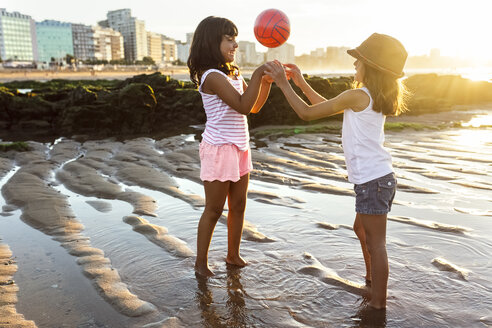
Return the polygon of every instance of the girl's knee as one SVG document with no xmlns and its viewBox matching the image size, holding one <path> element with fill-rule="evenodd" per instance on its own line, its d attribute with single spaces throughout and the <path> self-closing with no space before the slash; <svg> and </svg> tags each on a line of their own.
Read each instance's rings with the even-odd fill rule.
<svg viewBox="0 0 492 328">
<path fill-rule="evenodd" d="M 367 245 L 368 251 L 372 254 L 383 251 L 386 251 L 386 243 L 383 239 L 383 241 L 373 241 L 367 240 Z"/>
<path fill-rule="evenodd" d="M 353 230 L 356 235 L 360 238 L 365 236 L 364 228 L 363 227 L 361 223 L 357 220 L 356 220 L 353 225 Z"/>
<path fill-rule="evenodd" d="M 203 213 L 212 219 L 217 221 L 220 218 L 221 214 L 222 216 L 223 208 L 214 207 L 210 206 L 206 206 Z"/>
<path fill-rule="evenodd" d="M 240 214 L 245 212 L 246 204 L 246 200 L 242 201 L 237 201 L 233 203 L 229 204 L 229 211 L 234 213 L 236 214 Z"/>
</svg>

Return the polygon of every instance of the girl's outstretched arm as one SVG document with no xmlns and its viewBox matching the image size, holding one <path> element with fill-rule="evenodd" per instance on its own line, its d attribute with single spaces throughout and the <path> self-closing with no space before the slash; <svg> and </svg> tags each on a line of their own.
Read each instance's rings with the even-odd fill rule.
<svg viewBox="0 0 492 328">
<path fill-rule="evenodd" d="M 313 89 L 306 81 L 299 68 L 294 64 L 284 64 L 284 66 L 288 68 L 288 72 L 293 82 L 299 87 L 309 100 L 313 104 L 317 104 L 321 102 L 328 100 L 322 96 Z"/>
<path fill-rule="evenodd" d="M 230 84 L 222 74 L 215 72 L 210 73 L 205 80 L 202 87 L 203 92 L 211 94 L 217 94 L 225 103 L 238 112 L 245 115 L 249 114 L 257 101 L 260 90 L 260 86 L 265 67 L 263 64 L 254 71 L 251 77 L 249 85 L 242 95 Z"/>
<path fill-rule="evenodd" d="M 269 95 L 271 88 L 271 84 L 274 80 L 272 78 L 266 75 L 263 75 L 261 82 L 259 95 L 251 111 L 251 113 L 258 113 L 261 109 L 265 103 Z M 247 87 L 246 82 L 245 85 Z"/>
<path fill-rule="evenodd" d="M 267 63 L 265 73 L 271 76 L 284 94 L 288 102 L 300 118 L 307 121 L 314 120 L 334 115 L 342 112 L 346 109 L 352 109 L 355 111 L 360 111 L 367 107 L 369 103 L 369 97 L 362 91 L 354 89 L 348 90 L 331 99 L 323 101 L 313 105 L 306 104 L 294 91 L 288 81 L 282 64 L 277 61 Z"/>
</svg>

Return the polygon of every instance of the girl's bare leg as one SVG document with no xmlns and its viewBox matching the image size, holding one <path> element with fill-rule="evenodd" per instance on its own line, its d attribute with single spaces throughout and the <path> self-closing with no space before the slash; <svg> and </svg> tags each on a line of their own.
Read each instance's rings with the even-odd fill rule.
<svg viewBox="0 0 492 328">
<path fill-rule="evenodd" d="M 211 276 L 214 274 L 210 269 L 208 265 L 208 253 L 212 237 L 216 224 L 222 213 L 229 188 L 229 182 L 212 181 L 214 182 L 204 181 L 205 196 L 206 204 L 198 225 L 197 238 L 197 253 L 195 267 L 196 272 L 204 276 Z"/>
<path fill-rule="evenodd" d="M 389 270 L 386 246 L 386 227 L 387 215 L 376 215 L 358 214 L 365 231 L 367 248 L 370 255 L 371 262 L 372 282 L 370 306 L 377 309 L 386 308 L 387 288 Z"/>
<path fill-rule="evenodd" d="M 371 257 L 368 250 L 367 245 L 366 238 L 366 234 L 359 215 L 357 212 L 353 227 L 354 231 L 358 238 L 360 242 L 364 260 L 365 261 L 366 273 L 365 280 L 366 278 L 366 284 L 370 285 L 372 280 L 371 273 Z"/>
<path fill-rule="evenodd" d="M 227 221 L 228 231 L 228 253 L 225 261 L 229 264 L 240 266 L 244 266 L 248 264 L 240 255 L 240 246 L 244 222 L 244 216 L 246 205 L 247 193 L 249 181 L 249 173 L 241 177 L 239 181 L 230 184 L 228 198 L 228 205 L 229 209 Z"/>
</svg>

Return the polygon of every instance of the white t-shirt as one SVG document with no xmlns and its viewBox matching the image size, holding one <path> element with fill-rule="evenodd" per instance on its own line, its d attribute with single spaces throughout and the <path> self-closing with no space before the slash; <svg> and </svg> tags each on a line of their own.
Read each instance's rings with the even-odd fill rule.
<svg viewBox="0 0 492 328">
<path fill-rule="evenodd" d="M 373 108 L 373 100 L 367 88 L 364 87 L 360 89 L 367 93 L 370 99 L 368 107 L 361 111 L 355 112 L 351 109 L 345 109 L 344 114 L 342 132 L 342 142 L 348 174 L 348 180 L 352 183 L 357 184 L 361 184 L 386 175 L 393 172 L 392 159 L 388 151 L 384 148 L 383 144 L 385 139 L 384 132 L 385 115 L 374 111 Z"/>
</svg>

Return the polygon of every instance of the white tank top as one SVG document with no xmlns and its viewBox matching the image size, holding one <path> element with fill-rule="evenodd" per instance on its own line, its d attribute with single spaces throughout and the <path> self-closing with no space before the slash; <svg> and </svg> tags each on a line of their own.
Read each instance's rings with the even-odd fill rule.
<svg viewBox="0 0 492 328">
<path fill-rule="evenodd" d="M 202 97 L 203 105 L 207 118 L 205 129 L 202 135 L 203 141 L 213 145 L 233 144 L 237 146 L 240 150 L 244 151 L 249 148 L 249 130 L 246 115 L 239 113 L 228 105 L 216 94 L 209 94 L 202 92 L 202 86 L 209 73 L 216 72 L 222 74 L 240 94 L 243 94 L 243 80 L 242 76 L 238 76 L 237 80 L 232 79 L 218 69 L 211 69 L 204 72 L 202 76 L 199 91 Z"/>
<path fill-rule="evenodd" d="M 370 101 L 368 107 L 361 111 L 355 112 L 351 109 L 346 109 L 344 112 L 342 132 L 342 142 L 348 174 L 348 180 L 352 183 L 357 184 L 361 184 L 383 176 L 393 172 L 391 155 L 383 146 L 385 137 L 384 132 L 385 115 L 384 115 L 373 110 L 373 100 L 367 87 L 360 88 L 369 95 Z"/>
</svg>

